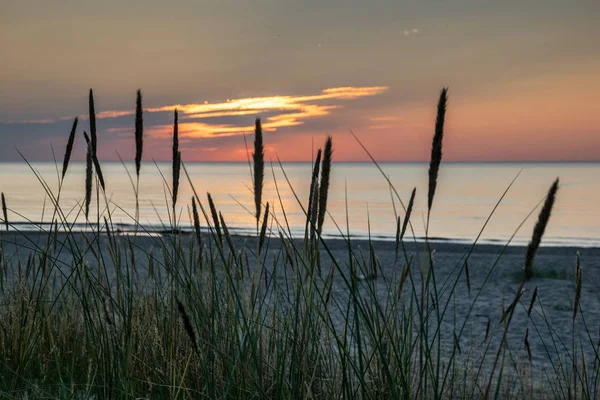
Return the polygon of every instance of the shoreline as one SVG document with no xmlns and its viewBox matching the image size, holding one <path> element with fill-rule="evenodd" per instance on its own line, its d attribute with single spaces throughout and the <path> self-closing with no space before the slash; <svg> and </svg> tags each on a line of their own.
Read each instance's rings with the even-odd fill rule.
<svg viewBox="0 0 600 400">
<path fill-rule="evenodd" d="M 551 238 L 543 238 L 540 248 L 569 249 L 583 250 L 581 249 L 600 250 L 600 240 L 596 243 L 595 239 L 588 239 L 568 238 L 569 240 L 561 241 Z M 49 233 L 42 228 L 54 226 L 49 222 L 24 222 L 18 221 L 10 223 L 12 228 L 8 231 L 1 229 L 0 235 L 15 233 L 26 235 L 45 235 Z M 508 239 L 479 239 L 474 247 L 487 246 L 513 248 L 527 248 L 528 242 L 521 239 L 515 238 L 508 243 Z M 444 246 L 472 246 L 475 238 L 459 238 L 434 236 L 427 239 L 428 243 Z M 349 237 L 352 242 L 366 242 L 371 241 L 375 243 L 395 243 L 395 235 L 372 234 L 370 239 L 368 234 L 356 234 L 350 233 Z M 142 225 L 136 234 L 140 236 L 166 236 L 171 234 L 170 230 L 154 226 Z M 254 229 L 228 226 L 231 236 L 250 239 L 255 236 Z M 135 232 L 133 225 L 118 223 L 112 225 L 117 228 L 113 233 L 125 236 L 132 236 Z M 83 223 L 76 223 L 70 226 L 77 228 L 69 231 L 74 234 L 92 233 L 91 229 L 81 229 L 91 225 Z M 331 234 L 323 233 L 323 241 L 340 241 L 345 242 L 347 238 L 339 234 Z M 423 235 L 416 237 L 405 237 L 404 243 L 414 243 L 423 244 L 427 241 Z M 194 227 L 179 227 L 177 233 L 184 235 L 194 235 Z M 292 232 L 294 241 L 302 241 L 304 234 Z M 201 231 L 204 236 L 209 236 L 211 230 L 202 226 Z M 589 243 L 581 244 L 576 240 L 589 241 Z M 26 227 L 26 229 L 15 230 L 14 227 Z M 67 233 L 64 229 L 59 229 L 60 234 Z M 273 233 L 270 238 L 279 238 Z M 106 234 L 105 230 L 100 233 Z"/>
</svg>

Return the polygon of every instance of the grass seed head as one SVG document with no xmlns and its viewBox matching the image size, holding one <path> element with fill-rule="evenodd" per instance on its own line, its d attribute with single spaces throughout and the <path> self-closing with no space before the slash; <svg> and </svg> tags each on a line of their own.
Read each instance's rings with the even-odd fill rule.
<svg viewBox="0 0 600 400">
<path fill-rule="evenodd" d="M 258 117 L 255 122 L 255 134 L 253 158 L 254 170 L 254 198 L 256 211 L 255 216 L 258 225 L 261 212 L 262 193 L 264 176 L 264 150 L 262 129 L 260 119 Z"/>
<path fill-rule="evenodd" d="M 428 214 L 430 213 L 432 206 L 437 184 L 438 173 L 442 158 L 442 145 L 444 130 L 444 126 L 447 103 L 447 94 L 448 88 L 443 88 L 440 94 L 437 107 L 437 112 L 434 136 L 432 143 L 429 172 L 428 199 Z"/>
<path fill-rule="evenodd" d="M 69 163 L 73 148 L 76 130 L 78 123 L 78 117 L 76 117 L 73 122 L 71 130 L 66 147 L 63 163 L 62 174 L 62 180 L 65 177 Z"/>
<path fill-rule="evenodd" d="M 558 188 L 559 180 L 557 177 L 556 179 L 550 188 L 548 192 L 542 209 L 538 217 L 538 220 L 534 228 L 532 238 L 527 249 L 524 270 L 524 280 L 530 279 L 533 275 L 533 264 L 536 252 L 540 244 L 550 217 Z"/>
<path fill-rule="evenodd" d="M 89 116 L 90 130 L 91 140 L 92 154 L 95 155 L 97 150 L 97 141 L 96 118 L 94 100 L 93 91 L 91 88 L 89 91 L 88 103 L 89 101 Z"/>
<path fill-rule="evenodd" d="M 321 178 L 319 186 L 319 201 L 318 212 L 317 229 L 319 234 L 321 234 L 326 212 L 331 169 L 332 155 L 332 140 L 331 136 L 327 136 L 323 156 L 321 172 Z"/>
<path fill-rule="evenodd" d="M 141 90 L 138 89 L 137 93 L 136 102 L 135 130 L 136 155 L 135 156 L 136 171 L 136 175 L 139 177 L 141 167 L 141 163 L 143 150 L 143 118 L 142 97 Z"/>
</svg>

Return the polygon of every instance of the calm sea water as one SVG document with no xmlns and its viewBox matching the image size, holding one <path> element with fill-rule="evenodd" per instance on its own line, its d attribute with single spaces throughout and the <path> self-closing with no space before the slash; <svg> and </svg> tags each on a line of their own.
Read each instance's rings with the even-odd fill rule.
<svg viewBox="0 0 600 400">
<path fill-rule="evenodd" d="M 527 220 L 527 215 L 541 202 L 554 179 L 560 177 L 561 182 L 555 207 L 542 244 L 600 247 L 600 163 L 446 163 L 442 165 L 428 235 L 442 240 L 471 241 L 479 234 L 487 218 L 510 183 L 521 170 L 520 175 L 497 209 L 483 232 L 481 242 L 505 242 L 516 232 L 513 244 L 528 243 L 537 215 L 537 209 Z M 397 199 L 392 200 L 389 185 L 374 165 L 369 163 L 337 163 L 333 165 L 328 208 L 332 216 L 325 221 L 324 233 L 334 237 L 346 232 L 348 220 L 350 234 L 355 236 L 394 239 L 396 229 L 395 212 L 404 217 L 404 212 Z M 195 188 L 202 200 L 210 193 L 232 231 L 246 233 L 255 232 L 255 221 L 251 213 L 254 209 L 249 168 L 246 163 L 191 163 L 187 168 Z M 39 222 L 49 222 L 52 216 L 51 202 L 38 179 L 26 163 L 0 163 L 0 190 L 5 193 L 9 209 L 8 218 L 20 230 L 39 229 Z M 140 222 L 148 228 L 157 229 L 169 226 L 168 190 L 164 178 L 170 186 L 170 163 L 146 164 L 142 166 L 140 185 Z M 383 163 L 382 167 L 406 205 L 412 188 L 417 187 L 416 204 L 412 219 L 415 236 L 420 237 L 425 234 L 428 163 Z M 303 234 L 305 216 L 279 166 L 274 166 L 266 172 L 263 200 L 270 202 L 280 223 L 285 225 L 282 205 L 293 235 Z M 112 218 L 124 230 L 131 229 L 135 207 L 135 197 L 129 177 L 121 163 L 102 163 Z M 69 221 L 84 229 L 85 221 L 80 208 L 84 198 L 85 165 L 81 163 L 71 163 L 60 197 L 60 204 Z M 283 165 L 289 181 L 303 205 L 307 204 L 312 165 L 306 163 L 289 163 Z M 192 191 L 183 171 L 177 210 L 182 229 L 190 229 L 189 209 Z M 52 163 L 33 163 L 33 167 L 56 195 L 58 187 L 56 166 Z M 100 213 L 106 214 L 105 202 L 101 199 Z M 96 217 L 95 199 L 91 206 L 94 221 Z M 129 172 L 134 172 L 133 166 L 128 164 Z M 275 180 L 281 197 L 277 195 Z"/>
</svg>

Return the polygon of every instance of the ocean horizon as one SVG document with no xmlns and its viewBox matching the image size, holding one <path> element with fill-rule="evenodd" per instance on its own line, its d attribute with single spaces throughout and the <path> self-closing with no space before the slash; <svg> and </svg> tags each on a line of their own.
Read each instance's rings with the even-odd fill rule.
<svg viewBox="0 0 600 400">
<path fill-rule="evenodd" d="M 471 244 L 481 232 L 479 243 L 523 245 L 528 244 L 537 216 L 536 210 L 556 176 L 560 179 L 560 187 L 551 219 L 541 246 L 600 247 L 600 211 L 596 205 L 600 199 L 600 163 L 596 162 L 445 162 L 441 165 L 438 187 L 432 210 L 428 237 L 432 240 Z M 360 239 L 395 240 L 397 215 L 404 220 L 403 206 L 377 167 L 371 162 L 334 162 L 332 169 L 328 206 L 329 215 L 325 220 L 323 236 L 333 238 L 347 236 Z M 233 234 L 251 235 L 256 233 L 256 222 L 252 214 L 253 207 L 252 182 L 248 162 L 185 162 L 186 167 L 200 200 L 206 205 L 206 192 L 210 193 Z M 58 192 L 58 166 L 53 162 L 33 162 L 30 167 L 24 162 L 0 162 L 0 190 L 5 194 L 11 230 L 32 231 L 47 229 L 53 214 L 50 198 L 31 168 L 46 182 L 55 197 Z M 282 162 L 284 174 L 278 162 L 266 163 L 263 202 L 268 201 L 276 218 L 270 227 L 271 234 L 278 236 L 280 230 L 295 237 L 304 235 L 305 218 L 302 208 L 307 205 L 312 166 L 310 162 Z M 140 176 L 139 221 L 142 231 L 159 232 L 171 230 L 172 221 L 169 190 L 171 175 L 171 162 L 143 162 Z M 95 224 L 99 211 L 100 221 L 109 216 L 105 204 L 109 203 L 110 217 L 115 228 L 125 232 L 134 230 L 135 198 L 130 176 L 120 161 L 101 162 L 106 185 L 106 202 L 100 194 L 100 209 L 96 207 L 95 192 L 90 207 L 90 220 Z M 415 206 L 411 220 L 413 229 L 405 240 L 424 239 L 427 201 L 428 162 L 379 162 L 381 168 L 389 178 L 405 206 L 412 190 L 416 186 Z M 71 162 L 60 196 L 60 206 L 72 230 L 90 230 L 81 208 L 84 199 L 85 162 Z M 190 216 L 192 189 L 182 170 L 177 207 L 178 228 L 184 231 L 193 229 Z M 514 178 L 514 182 L 482 231 L 483 226 Z M 133 163 L 124 163 L 134 180 L 135 170 Z M 207 227 L 206 221 L 201 221 L 203 229 Z"/>
</svg>

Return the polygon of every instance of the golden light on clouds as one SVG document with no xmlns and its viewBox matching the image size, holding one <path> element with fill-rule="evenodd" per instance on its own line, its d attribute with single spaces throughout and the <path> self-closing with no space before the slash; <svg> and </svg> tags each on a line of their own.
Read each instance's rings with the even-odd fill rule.
<svg viewBox="0 0 600 400">
<path fill-rule="evenodd" d="M 276 113 L 263 119 L 263 129 L 269 131 L 303 124 L 305 120 L 329 115 L 332 111 L 342 106 L 335 104 L 318 104 L 326 100 L 352 100 L 380 94 L 389 88 L 384 86 L 374 87 L 349 87 L 329 88 L 316 95 L 292 96 L 278 96 L 232 99 L 220 103 L 180 104 L 147 109 L 146 112 L 163 112 L 178 109 L 181 115 L 181 120 L 204 120 L 217 117 L 255 115 L 263 113 Z M 193 138 L 236 135 L 254 130 L 251 124 L 244 125 L 211 123 L 205 122 L 180 122 L 180 133 L 184 136 Z M 147 132 L 151 135 L 163 136 L 170 134 L 171 126 L 156 126 Z"/>
<path fill-rule="evenodd" d="M 179 132 L 182 137 L 193 138 L 221 137 L 238 135 L 252 131 L 255 127 L 250 123 L 241 124 L 209 122 L 210 118 L 223 117 L 253 116 L 265 113 L 274 114 L 262 119 L 262 126 L 265 131 L 271 131 L 281 128 L 301 125 L 309 119 L 327 116 L 334 110 L 343 106 L 339 104 L 331 104 L 332 100 L 348 101 L 380 94 L 386 91 L 389 87 L 383 86 L 373 87 L 350 87 L 328 88 L 315 95 L 285 96 L 279 95 L 275 96 L 233 99 L 218 103 L 178 104 L 144 109 L 148 113 L 171 112 L 177 108 L 180 116 Z M 146 133 L 151 136 L 162 137 L 170 137 L 172 130 L 172 125 L 156 125 L 147 128 Z M 97 118 L 110 118 L 133 114 L 133 111 L 105 111 L 98 114 Z M 112 131 L 121 131 L 118 127 Z"/>
<path fill-rule="evenodd" d="M 367 118 L 371 121 L 374 122 L 384 122 L 397 121 L 401 119 L 400 117 L 394 116 L 383 116 L 379 117 L 373 117 Z"/>
<path fill-rule="evenodd" d="M 302 125 L 305 120 L 328 116 L 333 110 L 344 107 L 340 104 L 331 104 L 335 101 L 348 101 L 378 95 L 388 90 L 388 86 L 358 87 L 346 87 L 328 88 L 315 95 L 278 95 L 274 96 L 231 99 L 217 103 L 177 104 L 143 109 L 147 113 L 155 113 L 179 111 L 179 132 L 182 138 L 197 138 L 222 137 L 239 135 L 253 131 L 254 127 L 251 120 L 245 119 L 243 124 L 215 122 L 209 122 L 213 118 L 248 116 L 257 116 L 268 113 L 269 115 L 262 118 L 262 126 L 265 131 L 273 131 L 280 128 Z M 147 135 L 162 138 L 170 137 L 172 133 L 172 124 L 147 126 L 145 130 Z M 116 118 L 133 115 L 134 110 L 108 110 L 96 113 L 98 119 Z M 106 131 L 126 134 L 130 134 L 131 128 L 110 128 Z M 56 121 L 50 120 L 45 120 L 39 123 L 50 123 Z"/>
<path fill-rule="evenodd" d="M 125 116 L 132 115 L 135 113 L 132 111 L 104 111 L 96 113 L 96 118 L 100 119 L 107 118 L 115 118 Z"/>
<path fill-rule="evenodd" d="M 331 109 L 330 106 L 321 106 L 309 103 L 325 100 L 351 100 L 381 94 L 389 88 L 385 86 L 378 86 L 374 87 L 346 87 L 332 88 L 324 89 L 319 95 L 299 96 L 276 96 L 234 99 L 219 103 L 187 104 L 184 105 L 180 104 L 147 109 L 148 112 L 158 112 L 171 111 L 176 108 L 181 112 L 188 115 L 188 117 L 203 118 L 214 116 L 233 115 L 244 115 L 247 113 L 255 113 L 275 110 L 277 111 L 306 110 L 319 111 L 322 109 Z"/>
</svg>

